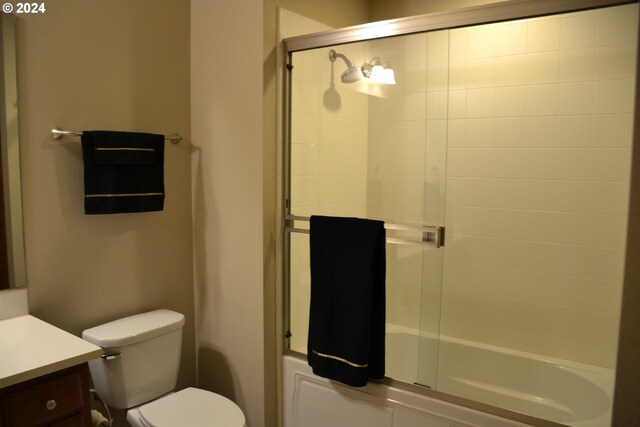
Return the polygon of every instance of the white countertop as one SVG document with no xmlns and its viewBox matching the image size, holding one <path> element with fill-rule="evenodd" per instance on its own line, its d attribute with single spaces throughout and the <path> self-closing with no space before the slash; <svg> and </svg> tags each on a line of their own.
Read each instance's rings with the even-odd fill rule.
<svg viewBox="0 0 640 427">
<path fill-rule="evenodd" d="M 23 315 L 0 321 L 0 388 L 2 388 L 66 368 L 83 363 L 98 357 L 103 353 L 101 348 L 30 315 Z"/>
</svg>

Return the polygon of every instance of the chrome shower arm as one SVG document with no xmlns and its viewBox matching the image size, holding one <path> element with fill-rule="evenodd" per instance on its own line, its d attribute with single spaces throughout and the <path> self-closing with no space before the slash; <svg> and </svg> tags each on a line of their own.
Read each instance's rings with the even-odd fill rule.
<svg viewBox="0 0 640 427">
<path fill-rule="evenodd" d="M 329 53 L 329 58 L 331 62 L 335 62 L 337 58 L 340 58 L 344 61 L 348 68 L 350 68 L 354 67 L 353 63 L 344 55 L 340 53 L 337 53 L 335 50 L 331 49 Z"/>
</svg>

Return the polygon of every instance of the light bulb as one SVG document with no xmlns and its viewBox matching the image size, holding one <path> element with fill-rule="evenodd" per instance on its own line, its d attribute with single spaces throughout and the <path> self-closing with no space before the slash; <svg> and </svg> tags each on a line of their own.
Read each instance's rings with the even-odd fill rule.
<svg viewBox="0 0 640 427">
<path fill-rule="evenodd" d="M 380 65 L 374 65 L 371 70 L 370 81 L 383 84 L 396 84 L 393 70 L 389 68 L 385 68 Z"/>
</svg>

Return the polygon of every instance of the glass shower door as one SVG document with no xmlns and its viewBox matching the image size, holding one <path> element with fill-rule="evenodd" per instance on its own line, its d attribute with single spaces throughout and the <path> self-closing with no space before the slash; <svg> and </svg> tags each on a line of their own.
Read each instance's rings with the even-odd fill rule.
<svg viewBox="0 0 640 427">
<path fill-rule="evenodd" d="M 573 392 L 557 393 L 559 373 L 549 373 L 543 361 L 551 360 L 565 372 L 598 371 L 603 378 L 612 378 L 615 366 L 626 235 L 631 151 L 638 8 L 638 4 L 455 29 L 450 30 L 447 94 L 448 102 L 444 215 L 447 237 L 443 253 L 442 292 L 439 359 L 436 386 L 440 391 L 565 424 L 601 416 L 593 425 L 608 425 L 606 403 L 601 410 L 597 399 L 583 404 L 565 397 Z M 597 393 L 611 393 L 609 382 Z M 432 362 L 421 357 L 421 366 Z"/>
<path fill-rule="evenodd" d="M 328 215 L 379 219 L 391 224 L 440 226 L 447 229 L 444 246 L 387 244 L 387 376 L 500 408 L 566 424 L 608 425 L 615 367 L 626 238 L 633 125 L 638 23 L 637 3 L 578 12 L 464 27 L 293 52 L 290 164 L 286 213 L 293 216 Z M 290 349 L 305 353 L 309 305 L 309 237 L 291 230 L 301 224 L 289 218 Z M 353 67 L 377 60 L 394 68 L 397 84 L 390 87 L 354 80 Z M 390 229 L 388 237 L 420 241 L 415 232 Z M 350 61 L 329 59 L 332 49 Z"/>
<path fill-rule="evenodd" d="M 446 135 L 446 60 L 434 54 L 447 55 L 446 32 L 437 32 L 441 36 L 412 35 L 303 51 L 293 53 L 290 164 L 290 215 L 301 217 L 313 215 L 347 216 L 382 220 L 389 224 L 415 226 L 439 226 L 443 224 L 444 148 L 442 144 Z M 431 385 L 437 369 L 437 339 L 439 315 L 442 249 L 422 241 L 425 237 L 421 231 L 388 228 L 387 237 L 408 240 L 409 244 L 387 243 L 387 342 L 386 346 L 387 376 L 404 382 Z M 303 354 L 306 350 L 310 288 L 308 235 L 294 232 L 290 234 L 289 276 L 290 288 L 290 348 Z M 340 78 L 348 69 L 342 56 L 357 65 L 377 61 L 393 68 L 397 85 L 383 85 L 362 79 L 354 83 Z M 429 331 L 430 342 L 421 339 L 422 331 Z M 420 366 L 420 354 L 432 362 Z M 331 62 L 329 51 L 336 51 L 337 59 Z M 425 379 L 419 380 L 419 369 Z M 304 226 L 300 220 L 295 226 Z"/>
<path fill-rule="evenodd" d="M 449 54 L 449 30 L 427 32 L 426 37 L 427 48 L 425 73 L 426 79 L 425 156 L 423 224 L 437 225 L 445 228 L 445 214 L 447 157 Z M 444 246 L 439 248 L 428 248 L 423 251 L 422 260 L 419 341 L 417 384 L 436 389 L 439 361 L 443 268 L 444 253 L 447 243 L 446 232 Z"/>
</svg>

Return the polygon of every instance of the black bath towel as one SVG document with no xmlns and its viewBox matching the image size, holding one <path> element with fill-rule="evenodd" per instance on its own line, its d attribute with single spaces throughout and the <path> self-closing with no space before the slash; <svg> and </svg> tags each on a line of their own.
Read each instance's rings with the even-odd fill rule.
<svg viewBox="0 0 640 427">
<path fill-rule="evenodd" d="M 310 223 L 311 298 L 308 345 L 308 362 L 316 375 L 339 381 L 350 386 L 360 387 L 366 385 L 369 378 L 380 379 L 384 378 L 385 358 L 385 231 L 383 222 L 365 219 L 311 216 Z"/>
<path fill-rule="evenodd" d="M 146 133 L 101 131 L 83 131 L 81 138 L 84 164 L 85 214 L 105 214 L 154 211 L 162 211 L 164 202 L 164 136 Z"/>
</svg>

